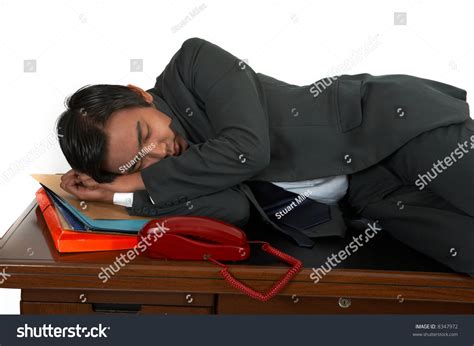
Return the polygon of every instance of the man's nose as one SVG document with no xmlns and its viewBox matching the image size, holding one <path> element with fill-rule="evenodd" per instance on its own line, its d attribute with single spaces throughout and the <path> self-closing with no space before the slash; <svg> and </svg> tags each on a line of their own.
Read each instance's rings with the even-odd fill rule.
<svg viewBox="0 0 474 346">
<path fill-rule="evenodd" d="M 162 143 L 155 145 L 155 147 L 150 151 L 145 155 L 148 156 L 151 158 L 158 159 L 162 159 L 166 157 L 168 153 L 167 152 L 167 148 L 165 143 Z"/>
<path fill-rule="evenodd" d="M 166 144 L 165 146 L 164 142 L 163 144 L 155 146 L 155 148 L 144 156 L 142 160 L 143 162 L 142 168 L 148 167 L 149 166 L 159 161 L 167 156 Z"/>
</svg>

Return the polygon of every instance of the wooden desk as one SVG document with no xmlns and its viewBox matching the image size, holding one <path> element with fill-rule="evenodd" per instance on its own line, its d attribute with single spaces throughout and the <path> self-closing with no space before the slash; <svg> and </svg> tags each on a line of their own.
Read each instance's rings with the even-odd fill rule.
<svg viewBox="0 0 474 346">
<path fill-rule="evenodd" d="M 6 273 L 11 275 L 0 287 L 22 289 L 21 313 L 74 314 L 115 313 L 251 314 L 474 314 L 474 278 L 455 273 L 392 239 L 387 235 L 382 235 L 331 271 L 316 285 L 310 278 L 311 268 L 323 263 L 322 259 L 331 251 L 336 252 L 350 240 L 329 238 L 319 240 L 316 248 L 303 250 L 292 245 L 279 234 L 260 225 L 248 230 L 249 238 L 268 240 L 274 245 L 303 260 L 305 268 L 278 296 L 263 304 L 241 294 L 225 282 L 219 274 L 219 267 L 206 262 L 168 261 L 155 260 L 140 256 L 124 267 L 105 284 L 98 278 L 101 268 L 111 265 L 120 251 L 70 254 L 59 254 L 55 249 L 41 213 L 33 201 L 0 241 L 0 272 L 6 266 Z M 232 273 L 239 279 L 259 290 L 267 290 L 288 268 L 263 255 L 253 247 L 252 258 L 245 263 L 232 266 Z"/>
</svg>

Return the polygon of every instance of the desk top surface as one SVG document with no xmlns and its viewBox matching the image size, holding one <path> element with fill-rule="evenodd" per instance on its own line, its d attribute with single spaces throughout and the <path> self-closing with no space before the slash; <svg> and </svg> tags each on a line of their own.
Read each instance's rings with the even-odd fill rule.
<svg viewBox="0 0 474 346">
<path fill-rule="evenodd" d="M 108 251 L 84 253 L 71 253 L 61 254 L 56 250 L 44 220 L 34 200 L 0 241 L 0 262 L 39 262 L 58 265 L 64 263 L 80 265 L 89 262 L 110 263 L 118 255 L 127 251 Z M 336 265 L 338 269 L 361 269 L 407 271 L 440 272 L 451 273 L 451 269 L 404 245 L 384 232 L 380 232 L 345 260 Z M 273 246 L 301 260 L 306 268 L 317 267 L 324 264 L 328 256 L 335 254 L 349 244 L 356 233 L 349 229 L 345 238 L 337 237 L 325 237 L 316 239 L 316 245 L 311 249 L 299 247 L 284 235 L 263 223 L 252 221 L 245 229 L 249 240 L 260 240 L 267 241 Z M 278 260 L 260 250 L 258 244 L 251 244 L 252 253 L 249 259 L 237 263 L 241 265 L 248 265 L 281 266 Z M 164 261 L 154 260 L 141 256 L 136 259 L 137 264 L 155 265 Z M 203 262 L 186 262 L 188 264 L 200 264 Z"/>
<path fill-rule="evenodd" d="M 93 283 L 91 278 L 96 277 L 99 269 L 112 264 L 117 256 L 126 251 L 106 251 L 100 252 L 59 254 L 55 248 L 43 217 L 34 200 L 0 241 L 0 268 L 7 266 L 10 273 L 16 273 L 4 287 L 52 287 L 57 284 L 61 287 L 72 287 L 71 280 L 82 284 L 86 283 L 92 287 L 104 288 L 103 283 L 99 282 Z M 453 272 L 448 268 L 404 245 L 384 232 L 380 232 L 372 240 L 339 264 L 325 278 L 326 282 L 348 283 L 378 283 L 399 284 L 403 282 L 410 286 L 415 283 L 430 284 L 436 282 L 441 286 L 472 287 L 473 279 Z M 175 286 L 178 278 L 210 280 L 222 279 L 219 274 L 220 268 L 211 263 L 202 261 L 166 261 L 139 256 L 119 272 L 113 283 L 108 286 L 117 289 L 128 287 L 144 278 L 150 281 L 161 278 L 173 279 Z M 252 222 L 250 226 L 245 229 L 249 239 L 267 241 L 273 246 L 301 260 L 305 269 L 293 279 L 302 282 L 307 289 L 314 284 L 310 278 L 311 268 L 319 267 L 327 261 L 327 257 L 343 249 L 351 241 L 352 235 L 350 230 L 345 238 L 331 237 L 317 239 L 314 248 L 310 249 L 298 247 L 278 232 L 261 223 Z M 244 279 L 273 281 L 288 270 L 287 266 L 279 262 L 259 249 L 257 244 L 252 244 L 252 254 L 248 260 L 231 264 L 234 275 Z M 60 284 L 49 281 L 60 280 Z"/>
</svg>

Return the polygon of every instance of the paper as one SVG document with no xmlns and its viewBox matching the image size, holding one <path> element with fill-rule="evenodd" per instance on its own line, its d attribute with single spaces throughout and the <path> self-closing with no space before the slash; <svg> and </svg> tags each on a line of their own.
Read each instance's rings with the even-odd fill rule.
<svg viewBox="0 0 474 346">
<path fill-rule="evenodd" d="M 31 176 L 40 183 L 44 185 L 66 201 L 79 212 L 91 219 L 96 220 L 145 220 L 150 219 L 150 217 L 136 216 L 130 216 L 126 210 L 125 207 L 102 202 L 80 201 L 74 196 L 63 190 L 60 186 L 62 174 L 32 174 Z"/>
</svg>

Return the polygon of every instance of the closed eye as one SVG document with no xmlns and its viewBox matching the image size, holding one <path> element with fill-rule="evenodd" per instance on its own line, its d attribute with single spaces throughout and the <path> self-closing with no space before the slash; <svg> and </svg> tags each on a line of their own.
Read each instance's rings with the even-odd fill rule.
<svg viewBox="0 0 474 346">
<path fill-rule="evenodd" d="M 141 164 L 142 160 L 139 160 L 141 161 L 137 161 L 131 168 L 130 171 L 131 173 L 135 173 L 141 170 L 141 168 L 143 164 Z M 151 130 L 148 124 L 147 125 L 147 133 L 143 142 L 146 142 L 150 138 L 151 134 Z M 142 150 L 143 148 L 139 149 Z"/>
<path fill-rule="evenodd" d="M 145 141 L 149 139 L 151 135 L 151 130 L 148 124 L 147 125 L 147 134 L 145 138 Z"/>
</svg>

